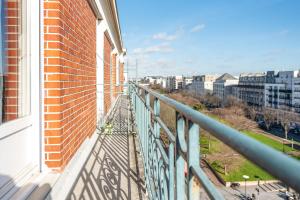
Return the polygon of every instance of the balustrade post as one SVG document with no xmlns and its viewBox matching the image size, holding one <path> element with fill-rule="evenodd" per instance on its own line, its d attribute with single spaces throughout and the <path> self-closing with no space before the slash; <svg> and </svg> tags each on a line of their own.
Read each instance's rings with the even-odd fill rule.
<svg viewBox="0 0 300 200">
<path fill-rule="evenodd" d="M 200 164 L 200 158 L 199 133 L 199 125 L 196 124 L 191 121 L 188 121 L 189 132 L 188 135 L 188 157 L 187 155 L 188 163 L 188 199 L 196 200 L 200 199 L 200 187 L 196 185 L 196 181 L 195 177 L 192 172 L 192 167 L 197 168 Z"/>
<path fill-rule="evenodd" d="M 142 128 L 142 105 L 141 94 L 141 90 L 142 89 L 138 88 L 138 119 L 137 119 L 139 123 L 138 124 L 139 129 L 138 129 L 140 137 L 141 135 L 141 140 L 144 141 L 144 136 Z M 144 144 L 142 141 L 142 146 L 143 156 L 145 151 L 144 147 Z"/>
<path fill-rule="evenodd" d="M 134 98 L 134 108 L 136 120 L 135 118 L 136 122 L 136 123 L 138 126 L 137 121 L 137 95 L 138 95 L 137 91 L 137 87 L 135 85 L 134 88 L 135 86 L 134 91 L 134 95 L 135 93 Z"/>
<path fill-rule="evenodd" d="M 157 117 L 161 116 L 160 115 L 160 103 L 159 99 L 155 98 L 154 103 L 154 115 Z M 154 121 L 154 127 L 155 137 L 158 138 L 160 137 L 160 126 L 158 122 L 156 121 Z"/>
<path fill-rule="evenodd" d="M 148 143 L 149 133 L 149 126 L 151 118 L 149 107 L 150 109 L 150 96 L 148 92 L 146 90 L 145 93 L 146 109 L 145 107 L 146 111 L 146 120 L 145 118 L 146 124 L 145 123 L 146 128 L 145 145 L 146 146 L 145 157 L 145 161 L 144 161 L 146 165 L 146 169 L 145 169 L 146 171 L 149 164 L 149 158 L 148 160 L 149 154 L 149 147 Z"/>
<path fill-rule="evenodd" d="M 176 199 L 185 199 L 186 195 L 185 188 L 185 175 L 184 171 L 185 165 L 185 161 L 181 153 L 186 153 L 186 144 L 184 139 L 185 127 L 185 120 L 183 116 L 179 115 L 178 111 L 177 113 L 176 111 Z"/>
<path fill-rule="evenodd" d="M 156 170 L 155 179 L 155 186 L 157 190 L 155 193 L 160 195 L 157 196 L 160 196 L 161 195 L 158 187 L 160 176 L 159 161 L 159 157 L 162 156 L 158 154 L 160 153 L 156 151 L 152 151 L 157 153 L 156 158 L 157 158 L 156 162 L 158 163 L 155 163 L 157 171 Z M 155 120 L 154 121 L 154 137 L 152 137 L 153 139 L 153 145 L 155 145 L 155 148 L 159 148 L 156 146 L 156 142 L 155 140 L 160 138 L 160 127 L 159 123 Z M 157 98 L 155 98 L 154 101 L 154 115 L 157 117 L 161 116 L 160 115 L 160 100 Z M 155 169 L 155 166 L 153 166 L 154 167 Z"/>
<path fill-rule="evenodd" d="M 168 187 L 169 191 L 169 198 L 170 200 L 174 200 L 175 199 L 174 194 L 174 168 L 175 170 L 174 166 L 175 162 L 174 164 L 174 144 L 171 142 L 170 141 L 169 148 L 169 167 L 168 165 L 169 169 L 169 184 L 168 182 L 169 188 Z"/>
</svg>

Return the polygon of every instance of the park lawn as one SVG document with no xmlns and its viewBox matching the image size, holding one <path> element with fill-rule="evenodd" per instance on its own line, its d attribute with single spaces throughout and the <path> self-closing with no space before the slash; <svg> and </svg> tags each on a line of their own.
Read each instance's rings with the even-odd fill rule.
<svg viewBox="0 0 300 200">
<path fill-rule="evenodd" d="M 207 134 L 203 135 L 205 134 L 201 135 L 200 140 L 201 154 L 209 154 L 216 153 L 221 151 L 221 148 L 220 141 L 215 138 L 216 137 L 211 136 L 210 139 L 209 139 L 209 136 Z M 209 145 L 209 141 L 210 140 L 210 151 L 208 147 Z"/>
<path fill-rule="evenodd" d="M 226 175 L 224 173 L 224 167 L 217 160 L 210 163 L 213 169 L 227 182 L 236 182 L 243 181 L 242 175 L 248 175 L 250 181 L 255 181 L 259 179 L 262 180 L 272 180 L 276 179 L 262 169 L 251 162 L 245 159 L 241 159 L 241 163 L 238 168 L 231 171 L 228 171 Z M 207 134 L 203 134 L 200 141 L 201 147 L 201 154 L 212 154 L 216 153 L 221 152 L 221 141 L 220 141 L 213 137 L 210 138 L 211 148 L 208 152 L 208 143 L 209 139 Z M 282 151 L 282 143 L 278 141 L 268 137 L 262 134 L 257 134 L 253 132 L 249 131 L 243 131 L 242 133 L 267 145 L 279 151 Z M 284 145 L 285 152 L 289 152 L 294 151 L 291 147 Z M 300 160 L 300 157 L 295 157 L 295 158 Z"/>
<path fill-rule="evenodd" d="M 219 122 L 229 126 L 231 126 L 230 123 L 229 123 L 223 119 L 222 119 L 218 116 L 214 114 L 210 113 L 203 113 L 206 115 L 214 119 L 215 120 L 219 121 Z"/>
<path fill-rule="evenodd" d="M 258 134 L 248 130 L 241 132 L 243 133 L 250 137 L 259 141 L 262 143 L 267 145 L 279 151 L 283 151 L 283 145 L 282 143 L 267 136 L 262 134 Z M 290 152 L 294 150 L 290 147 L 290 146 L 284 145 L 284 151 L 286 152 Z"/>
<path fill-rule="evenodd" d="M 259 179 L 262 180 L 274 180 L 275 178 L 265 171 L 251 162 L 243 158 L 241 159 L 241 163 L 238 168 L 228 171 L 226 175 L 224 173 L 224 167 L 221 163 L 216 160 L 211 163 L 210 164 L 213 169 L 227 182 L 238 182 L 245 180 L 241 177 L 244 175 L 249 175 L 249 181 L 255 181 Z M 201 149 L 201 154 L 208 154 L 220 153 L 222 150 L 221 141 L 220 141 L 213 137 L 210 138 L 210 151 L 208 151 L 208 144 L 209 139 L 207 134 L 203 134 L 200 139 Z M 273 139 L 265 135 L 261 134 L 255 133 L 249 130 L 244 131 L 240 132 L 250 137 L 279 151 L 283 152 L 283 144 L 279 141 Z M 226 125 L 231 126 L 226 120 L 220 118 L 214 114 L 208 113 L 208 116 Z M 284 145 L 284 153 L 294 152 L 298 150 L 293 150 L 290 146 Z M 292 156 L 297 159 L 300 160 L 300 156 Z"/>
<path fill-rule="evenodd" d="M 277 150 L 282 152 L 283 150 L 283 144 L 280 142 L 271 138 L 266 136 L 266 135 L 255 133 L 249 130 L 246 130 L 241 132 L 248 136 L 261 142 Z M 226 125 L 231 126 L 228 122 L 223 119 L 221 119 L 217 116 L 212 114 L 208 114 L 210 117 Z M 284 152 L 289 152 L 294 151 L 290 146 L 286 145 L 284 145 Z M 295 157 L 296 159 L 300 159 L 300 157 Z"/>
<path fill-rule="evenodd" d="M 272 180 L 276 179 L 274 178 L 269 174 L 265 171 L 251 162 L 247 160 L 243 160 L 243 164 L 237 169 L 229 172 L 227 175 L 221 174 L 220 174 L 224 179 L 225 181 L 230 182 L 234 182 L 241 181 L 245 180 L 241 177 L 244 175 L 248 175 L 249 177 L 249 181 L 253 181 L 258 180 L 258 176 L 260 180 Z"/>
<path fill-rule="evenodd" d="M 210 164 L 213 169 L 227 182 L 234 182 L 243 181 L 243 180 L 242 176 L 246 174 L 250 177 L 249 180 L 254 181 L 258 179 L 255 177 L 260 177 L 261 180 L 273 180 L 274 178 L 266 172 L 259 167 L 255 165 L 249 161 L 245 159 L 241 159 L 241 163 L 237 169 L 230 171 L 229 170 L 225 176 L 224 171 L 224 167 L 221 163 L 216 160 L 211 163 Z M 208 149 L 208 136 L 207 134 L 203 134 L 200 141 L 201 145 L 201 154 L 211 154 L 218 153 L 222 151 L 222 146 L 221 141 L 220 141 L 213 137 L 210 138 L 211 148 L 209 152 Z"/>
</svg>

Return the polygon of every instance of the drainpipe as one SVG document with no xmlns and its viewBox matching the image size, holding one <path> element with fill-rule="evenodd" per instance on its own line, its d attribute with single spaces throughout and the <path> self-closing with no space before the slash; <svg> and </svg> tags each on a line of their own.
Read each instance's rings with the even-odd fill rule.
<svg viewBox="0 0 300 200">
<path fill-rule="evenodd" d="M 40 172 L 46 171 L 45 170 L 45 157 L 44 148 L 45 150 L 44 143 L 44 0 L 39 0 L 39 9 L 40 13 L 39 28 L 39 46 L 40 54 L 39 52 L 40 59 L 39 64 L 40 68 L 39 73 L 39 107 L 40 107 L 39 111 L 39 115 L 40 123 L 39 121 L 40 148 L 39 168 Z"/>
</svg>

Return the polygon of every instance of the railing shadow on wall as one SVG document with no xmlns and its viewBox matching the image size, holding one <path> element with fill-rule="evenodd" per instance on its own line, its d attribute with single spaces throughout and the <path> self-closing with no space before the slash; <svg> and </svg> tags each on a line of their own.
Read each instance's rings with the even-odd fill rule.
<svg viewBox="0 0 300 200">
<path fill-rule="evenodd" d="M 200 187 L 196 185 L 196 180 L 199 181 L 211 199 L 224 199 L 223 197 L 209 179 L 200 166 L 200 128 L 208 132 L 255 164 L 297 191 L 300 192 L 300 162 L 237 131 L 189 107 L 163 95 L 159 94 L 144 86 L 139 85 L 135 83 L 130 83 L 129 88 L 129 93 L 138 133 L 143 157 L 147 191 L 150 199 L 199 199 L 200 195 Z M 176 126 L 175 134 L 168 128 L 160 116 L 160 104 L 161 102 L 171 107 L 175 110 Z M 161 129 L 166 133 L 168 142 L 167 146 L 163 143 L 160 137 Z"/>
</svg>

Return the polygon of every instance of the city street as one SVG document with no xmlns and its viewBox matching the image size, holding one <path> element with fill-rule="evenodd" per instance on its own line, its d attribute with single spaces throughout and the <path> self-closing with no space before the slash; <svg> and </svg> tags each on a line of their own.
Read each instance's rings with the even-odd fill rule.
<svg viewBox="0 0 300 200">
<path fill-rule="evenodd" d="M 284 190 L 281 191 L 277 190 L 264 191 L 261 189 L 260 188 L 259 195 L 256 190 L 256 186 L 247 186 L 246 193 L 248 198 L 252 197 L 252 194 L 256 195 L 254 196 L 256 197 L 252 199 L 259 200 L 280 200 L 287 199 L 287 197 Z M 223 186 L 222 187 L 218 187 L 218 190 L 221 192 L 225 199 L 235 200 L 244 199 L 245 199 L 245 188 L 242 186 L 237 189 L 228 188 Z M 202 189 L 200 193 L 200 199 L 209 199 L 207 195 L 203 189 Z M 291 198 L 293 194 L 291 191 L 289 194 Z"/>
</svg>

